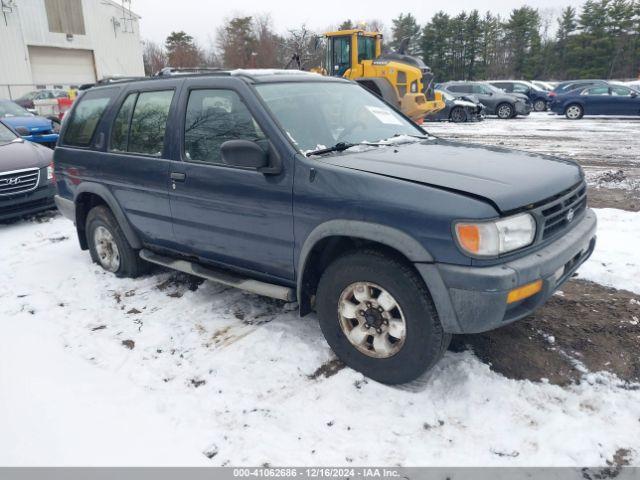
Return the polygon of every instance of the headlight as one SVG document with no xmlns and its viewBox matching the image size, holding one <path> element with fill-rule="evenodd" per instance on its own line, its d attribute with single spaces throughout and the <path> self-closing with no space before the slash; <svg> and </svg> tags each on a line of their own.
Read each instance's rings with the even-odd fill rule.
<svg viewBox="0 0 640 480">
<path fill-rule="evenodd" d="M 418 86 L 417 81 L 414 80 L 411 84 L 410 87 L 410 92 L 413 93 L 417 93 L 418 91 Z"/>
<path fill-rule="evenodd" d="M 535 238 L 536 226 L 534 218 L 528 212 L 488 222 L 460 222 L 455 224 L 455 234 L 462 249 L 475 256 L 495 256 L 516 250 L 531 244 Z"/>
<path fill-rule="evenodd" d="M 47 166 L 47 179 L 48 181 L 52 181 L 55 180 L 54 168 L 54 164 L 52 162 L 51 164 Z"/>
</svg>

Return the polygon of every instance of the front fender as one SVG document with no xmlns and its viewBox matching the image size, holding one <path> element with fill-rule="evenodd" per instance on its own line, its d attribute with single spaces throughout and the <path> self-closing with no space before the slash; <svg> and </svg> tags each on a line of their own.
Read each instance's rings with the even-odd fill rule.
<svg viewBox="0 0 640 480">
<path fill-rule="evenodd" d="M 297 280 L 297 296 L 299 304 L 302 305 L 303 280 L 309 256 L 315 245 L 320 241 L 328 237 L 341 236 L 373 241 L 387 246 L 401 253 L 410 261 L 414 263 L 433 263 L 433 256 L 418 242 L 414 238 L 398 229 L 374 223 L 350 220 L 337 220 L 328 221 L 315 227 L 307 237 L 302 246 L 297 264 L 296 276 Z"/>
</svg>

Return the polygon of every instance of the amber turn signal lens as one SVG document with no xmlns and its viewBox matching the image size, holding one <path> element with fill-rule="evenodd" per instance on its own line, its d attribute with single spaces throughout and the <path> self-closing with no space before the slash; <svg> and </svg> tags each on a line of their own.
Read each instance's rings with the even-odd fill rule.
<svg viewBox="0 0 640 480">
<path fill-rule="evenodd" d="M 507 298 L 507 305 L 524 299 L 532 296 L 536 294 L 541 291 L 543 283 L 541 279 L 523 286 L 510 291 Z"/>
<path fill-rule="evenodd" d="M 460 242 L 463 248 L 468 251 L 472 253 L 478 253 L 480 246 L 480 233 L 479 229 L 477 225 L 469 224 L 456 224 L 457 235 Z"/>
</svg>

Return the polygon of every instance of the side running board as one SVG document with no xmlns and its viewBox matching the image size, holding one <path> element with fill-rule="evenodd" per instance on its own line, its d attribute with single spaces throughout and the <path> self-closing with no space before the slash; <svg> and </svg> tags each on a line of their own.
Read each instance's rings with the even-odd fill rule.
<svg viewBox="0 0 640 480">
<path fill-rule="evenodd" d="M 296 297 L 294 289 L 278 285 L 263 282 L 253 279 L 248 278 L 226 271 L 205 267 L 199 264 L 180 259 L 176 259 L 160 255 L 145 249 L 140 251 L 140 256 L 143 260 L 219 283 L 260 295 L 287 301 L 290 302 L 295 301 Z"/>
</svg>

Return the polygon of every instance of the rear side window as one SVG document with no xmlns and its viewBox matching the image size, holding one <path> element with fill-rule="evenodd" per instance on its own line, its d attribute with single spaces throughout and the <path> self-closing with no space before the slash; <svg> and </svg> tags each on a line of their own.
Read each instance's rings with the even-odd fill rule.
<svg viewBox="0 0 640 480">
<path fill-rule="evenodd" d="M 70 146 L 87 147 L 90 145 L 94 134 L 100 120 L 111 100 L 117 94 L 117 89 L 105 89 L 103 90 L 89 90 L 78 100 L 79 102 L 68 121 L 63 139 L 63 143 Z"/>
<path fill-rule="evenodd" d="M 128 146 L 129 128 L 134 106 L 137 98 L 137 93 L 133 93 L 128 95 L 120 108 L 113 125 L 111 136 L 110 150 L 118 152 L 116 151 L 126 152 Z"/>
<path fill-rule="evenodd" d="M 163 151 L 166 128 L 171 102 L 174 94 L 173 90 L 164 91 L 144 92 L 139 94 L 132 114 L 129 130 L 129 136 L 126 151 L 136 153 L 154 156 L 161 156 Z"/>
<path fill-rule="evenodd" d="M 128 94 L 117 113 L 111 132 L 110 150 L 116 152 L 128 152 L 160 157 L 163 151 L 167 120 L 174 92 L 172 90 Z"/>
</svg>

